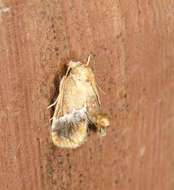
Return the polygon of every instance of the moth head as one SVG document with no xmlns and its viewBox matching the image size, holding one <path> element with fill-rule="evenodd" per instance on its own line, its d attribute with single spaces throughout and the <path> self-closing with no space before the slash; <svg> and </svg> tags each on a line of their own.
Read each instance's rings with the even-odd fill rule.
<svg viewBox="0 0 174 190">
<path fill-rule="evenodd" d="M 109 126 L 110 124 L 109 117 L 105 114 L 101 113 L 97 115 L 97 127 L 100 128 L 105 128 Z"/>
<path fill-rule="evenodd" d="M 70 70 L 71 68 L 71 73 L 75 75 L 77 79 L 81 80 L 82 81 L 88 81 L 93 80 L 94 76 L 94 75 L 91 69 L 86 65 L 80 62 L 76 62 L 70 61 L 68 65 L 69 67 Z"/>
<path fill-rule="evenodd" d="M 69 68 L 73 69 L 74 68 L 82 64 L 81 62 L 76 62 L 70 61 L 68 64 Z"/>
</svg>

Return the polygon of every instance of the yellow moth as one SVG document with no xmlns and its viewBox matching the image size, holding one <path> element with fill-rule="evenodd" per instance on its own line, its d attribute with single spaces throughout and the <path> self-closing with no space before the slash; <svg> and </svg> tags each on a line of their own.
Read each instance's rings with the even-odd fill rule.
<svg viewBox="0 0 174 190">
<path fill-rule="evenodd" d="M 88 125 L 91 123 L 96 126 L 97 132 L 100 136 L 104 136 L 106 132 L 106 128 L 110 124 L 108 116 L 102 112 L 100 100 L 96 82 L 94 74 L 89 66 L 88 67 L 90 60 L 90 56 L 89 56 L 87 64 L 84 64 L 80 62 L 75 62 L 71 61 L 69 62 L 67 71 L 65 75 L 60 82 L 59 93 L 58 97 L 54 104 L 50 105 L 50 107 L 56 104 L 55 111 L 52 119 L 51 134 L 53 142 L 56 146 L 64 148 L 76 148 L 83 144 L 87 138 L 88 130 Z"/>
</svg>

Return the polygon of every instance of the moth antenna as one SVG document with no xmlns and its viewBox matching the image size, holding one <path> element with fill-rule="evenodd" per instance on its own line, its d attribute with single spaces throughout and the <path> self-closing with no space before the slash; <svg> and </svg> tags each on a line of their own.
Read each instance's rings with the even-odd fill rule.
<svg viewBox="0 0 174 190">
<path fill-rule="evenodd" d="M 88 57 L 88 59 L 86 65 L 87 67 L 89 65 L 90 61 L 91 53 Z"/>
<path fill-rule="evenodd" d="M 71 68 L 72 67 L 68 67 L 67 72 L 66 70 L 66 75 L 65 76 L 67 77 L 69 72 Z"/>
</svg>

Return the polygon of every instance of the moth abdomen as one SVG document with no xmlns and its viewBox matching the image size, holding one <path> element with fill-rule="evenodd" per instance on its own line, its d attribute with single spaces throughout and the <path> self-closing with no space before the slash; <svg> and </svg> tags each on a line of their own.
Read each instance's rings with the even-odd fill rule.
<svg viewBox="0 0 174 190">
<path fill-rule="evenodd" d="M 95 127 L 100 128 L 105 128 L 109 126 L 110 125 L 110 121 L 108 115 L 103 113 L 99 113 L 97 116 L 97 126 Z"/>
</svg>

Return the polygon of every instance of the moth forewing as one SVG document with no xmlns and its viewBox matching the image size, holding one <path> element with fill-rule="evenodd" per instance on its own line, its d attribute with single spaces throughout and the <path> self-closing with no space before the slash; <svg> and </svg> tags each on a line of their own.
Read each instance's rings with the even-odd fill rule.
<svg viewBox="0 0 174 190">
<path fill-rule="evenodd" d="M 69 72 L 69 73 L 65 75 L 61 81 L 60 85 L 59 94 L 55 110 L 53 117 L 52 128 L 52 135 L 53 143 L 58 146 L 60 147 L 69 148 L 75 148 L 81 145 L 85 140 L 87 136 L 87 128 L 88 124 L 86 114 L 86 104 L 84 96 L 84 92 L 79 89 L 77 85 L 76 76 L 72 78 L 72 74 L 69 66 L 69 68 L 68 68 Z"/>
</svg>

